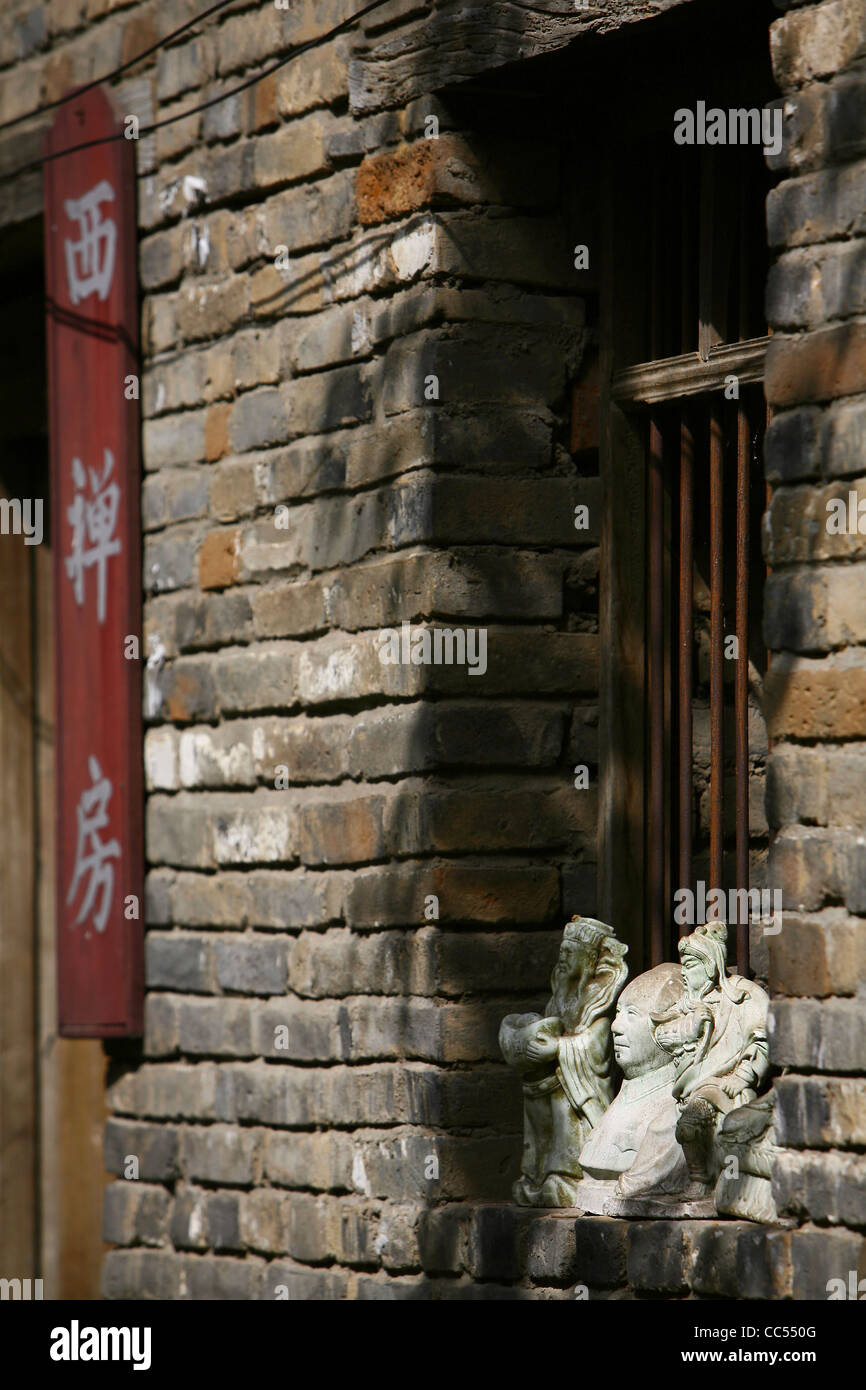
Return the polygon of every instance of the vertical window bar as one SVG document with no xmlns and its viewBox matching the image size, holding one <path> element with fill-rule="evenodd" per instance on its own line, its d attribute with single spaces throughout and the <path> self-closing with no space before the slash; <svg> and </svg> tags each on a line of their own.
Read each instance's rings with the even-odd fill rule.
<svg viewBox="0 0 866 1390">
<path fill-rule="evenodd" d="M 689 406 L 685 402 L 680 410 L 679 541 L 678 553 L 677 716 L 677 863 L 678 887 L 692 889 L 692 794 L 693 728 L 692 690 L 693 672 L 693 652 L 694 442 Z M 694 297 L 692 280 L 691 233 L 690 211 L 693 205 L 693 183 L 686 168 L 683 178 L 681 208 L 682 243 L 681 266 L 681 314 L 680 351 L 687 352 L 695 343 Z M 687 922 L 679 926 L 679 935 L 687 934 L 690 929 Z"/>
<path fill-rule="evenodd" d="M 748 606 L 749 565 L 748 550 L 750 462 L 750 437 L 748 417 L 744 406 L 740 402 L 737 415 L 736 583 L 736 621 L 737 657 L 734 676 L 735 734 L 736 887 L 745 889 L 749 888 L 749 769 L 748 746 Z M 748 914 L 741 913 L 737 928 L 737 967 L 740 974 L 747 975 L 749 967 L 749 933 Z"/>
<path fill-rule="evenodd" d="M 689 416 L 684 406 L 680 426 L 679 549 L 678 620 L 678 886 L 692 889 L 692 769 L 693 747 L 692 717 L 693 623 L 692 579 L 693 565 L 693 469 L 694 445 Z M 680 935 L 688 934 L 690 927 L 686 924 L 680 926 Z"/>
<path fill-rule="evenodd" d="M 736 583 L 735 616 L 737 643 L 734 696 L 735 734 L 735 833 L 736 887 L 749 890 L 749 789 L 748 700 L 749 640 L 748 623 L 749 563 L 750 428 L 747 410 L 742 400 L 738 402 L 737 417 Z M 740 341 L 748 336 L 748 270 L 747 215 L 750 202 L 750 191 L 745 178 L 741 185 L 740 212 L 738 308 Z M 737 970 L 741 974 L 748 977 L 750 962 L 749 922 L 747 912 L 737 926 Z"/>
<path fill-rule="evenodd" d="M 648 515 L 648 628 L 647 694 L 649 733 L 649 778 L 647 816 L 647 896 L 651 966 L 664 960 L 664 701 L 663 538 L 664 516 L 663 475 L 663 441 L 659 414 L 653 410 L 649 424 Z M 662 277 L 662 215 L 661 170 L 656 166 L 653 184 L 651 315 L 650 332 L 652 357 L 657 358 L 661 351 Z"/>
<path fill-rule="evenodd" d="M 723 620 L 723 441 L 718 409 L 714 403 L 710 412 L 710 590 L 711 616 L 710 649 L 710 721 L 711 735 L 710 768 L 710 888 L 723 889 L 723 650 L 724 641 Z"/>
<path fill-rule="evenodd" d="M 664 958 L 664 719 L 663 526 L 664 522 L 662 434 L 657 416 L 653 414 L 650 421 L 649 456 L 649 651 L 648 676 L 650 761 L 648 847 L 648 887 L 651 965 L 660 964 Z"/>
</svg>

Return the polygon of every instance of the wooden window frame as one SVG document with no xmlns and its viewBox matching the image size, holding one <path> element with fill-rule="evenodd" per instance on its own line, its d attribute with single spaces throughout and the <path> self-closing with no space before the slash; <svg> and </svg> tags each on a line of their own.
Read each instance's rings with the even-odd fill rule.
<svg viewBox="0 0 866 1390">
<path fill-rule="evenodd" d="M 666 681 L 671 711 L 675 700 L 673 663 L 665 663 L 659 622 L 643 621 L 645 591 L 661 589 L 664 564 L 660 443 L 655 408 L 719 394 L 732 374 L 745 386 L 762 383 L 769 335 L 722 342 L 719 330 L 719 257 L 714 255 L 713 180 L 702 167 L 698 224 L 698 318 L 695 350 L 641 361 L 634 307 L 647 292 L 638 282 L 627 245 L 635 229 L 623 226 L 612 170 L 620 187 L 628 179 L 629 157 L 606 162 L 602 193 L 603 247 L 600 335 L 602 520 L 601 525 L 599 911 L 628 941 L 636 969 L 659 963 L 669 952 L 663 920 L 664 883 L 659 887 L 656 850 L 647 851 L 647 840 L 664 834 L 664 806 L 658 773 L 646 770 L 659 734 Z M 736 886 L 749 887 L 748 762 L 748 423 L 744 406 L 739 408 L 737 425 L 737 575 L 745 565 L 746 581 L 737 580 L 736 629 L 744 659 L 737 664 L 735 684 Z M 711 719 L 711 879 L 722 887 L 722 691 L 721 564 L 712 564 L 712 626 Z M 712 526 L 721 526 L 721 438 L 717 411 L 710 403 Z M 748 972 L 748 926 L 737 931 L 738 968 Z M 691 883 L 691 829 L 683 868 L 680 858 L 680 880 Z M 692 724 L 690 707 L 685 732 L 689 780 L 692 766 Z M 691 518 L 688 542 L 689 590 L 686 620 L 691 641 Z M 659 308 L 654 250 L 650 308 Z M 740 282 L 740 330 L 748 286 Z M 712 541 L 711 554 L 722 554 L 720 529 Z M 685 747 L 682 740 L 676 754 L 681 781 Z M 691 489 L 692 448 L 689 444 L 686 486 Z M 649 448 L 644 441 L 642 417 L 649 422 Z M 739 252 L 745 266 L 747 253 L 744 234 Z M 685 470 L 687 441 L 684 433 L 681 465 Z M 691 781 L 686 814 L 691 815 Z M 683 628 L 677 634 L 682 652 Z"/>
</svg>

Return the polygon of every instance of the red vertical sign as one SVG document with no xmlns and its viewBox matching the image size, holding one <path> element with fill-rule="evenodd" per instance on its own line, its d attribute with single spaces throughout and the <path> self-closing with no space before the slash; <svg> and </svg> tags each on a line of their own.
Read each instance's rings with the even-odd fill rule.
<svg viewBox="0 0 866 1390">
<path fill-rule="evenodd" d="M 62 1036 L 134 1036 L 142 1031 L 143 981 L 143 881 L 141 727 L 141 599 L 139 435 L 134 146 L 123 137 L 52 159 L 44 165 L 44 211 L 51 457 L 51 524 L 55 614 L 57 878 L 59 1029 Z M 65 101 L 45 142 L 48 156 L 121 132 L 105 92 L 97 88 Z"/>
</svg>

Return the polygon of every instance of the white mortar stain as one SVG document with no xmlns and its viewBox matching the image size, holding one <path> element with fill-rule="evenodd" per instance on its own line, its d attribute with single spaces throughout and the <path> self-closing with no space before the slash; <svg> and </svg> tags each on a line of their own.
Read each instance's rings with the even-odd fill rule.
<svg viewBox="0 0 866 1390">
<path fill-rule="evenodd" d="M 435 226 L 430 222 L 421 226 L 398 233 L 391 242 L 390 249 L 391 259 L 398 277 L 403 280 L 409 280 L 433 264 L 436 246 Z"/>
</svg>

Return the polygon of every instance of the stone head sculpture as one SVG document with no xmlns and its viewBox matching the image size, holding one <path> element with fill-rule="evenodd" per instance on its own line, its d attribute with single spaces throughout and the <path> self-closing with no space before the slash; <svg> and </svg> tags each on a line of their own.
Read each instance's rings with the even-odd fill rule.
<svg viewBox="0 0 866 1390">
<path fill-rule="evenodd" d="M 667 1011 L 676 1001 L 682 991 L 681 972 L 675 965 L 665 963 L 651 969 L 629 983 L 620 996 L 611 1029 L 615 1058 L 626 1079 L 633 1079 L 668 1064 L 671 1057 L 659 1046 L 654 1033 L 654 1021 L 656 1016 Z"/>
<path fill-rule="evenodd" d="M 726 984 L 727 930 L 725 923 L 709 921 L 688 935 L 680 939 L 678 945 L 678 953 L 681 958 L 683 983 L 690 997 L 696 999 L 710 986 L 716 984 L 724 989 Z"/>
<path fill-rule="evenodd" d="M 675 1136 L 678 1110 L 671 1091 L 676 1069 L 670 1054 L 659 1045 L 655 1036 L 655 1016 L 672 1010 L 683 990 L 681 967 L 664 962 L 632 980 L 621 993 L 611 1028 L 614 1054 L 625 1079 L 617 1095 L 588 1138 L 579 1156 L 584 1175 L 576 1193 L 576 1205 L 587 1211 L 610 1214 L 612 1205 L 646 1188 L 679 1186 L 685 1174 L 683 1157 Z"/>
</svg>

